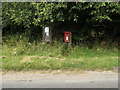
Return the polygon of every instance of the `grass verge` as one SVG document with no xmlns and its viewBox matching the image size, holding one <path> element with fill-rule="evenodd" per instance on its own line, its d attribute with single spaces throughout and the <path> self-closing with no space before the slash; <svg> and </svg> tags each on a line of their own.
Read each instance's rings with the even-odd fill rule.
<svg viewBox="0 0 120 90">
<path fill-rule="evenodd" d="M 53 43 L 52 45 L 50 44 L 41 43 L 37 44 L 32 43 L 25 43 L 23 44 L 20 40 L 17 45 L 10 46 L 6 44 L 3 45 L 2 54 L 2 69 L 5 70 L 12 70 L 16 71 L 25 70 L 112 70 L 113 67 L 118 66 L 118 50 L 114 48 L 109 49 L 101 48 L 99 47 L 90 49 L 85 47 L 79 46 L 75 46 L 68 49 L 66 49 L 64 48 L 65 44 L 63 43 Z M 64 56 L 63 54 L 64 52 Z"/>
</svg>

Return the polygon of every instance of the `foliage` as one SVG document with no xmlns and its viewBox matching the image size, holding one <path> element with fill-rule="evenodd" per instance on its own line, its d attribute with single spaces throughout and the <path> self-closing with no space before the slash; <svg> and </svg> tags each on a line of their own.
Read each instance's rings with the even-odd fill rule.
<svg viewBox="0 0 120 90">
<path fill-rule="evenodd" d="M 118 65 L 118 51 L 116 48 L 112 47 L 109 49 L 108 49 L 105 47 L 99 45 L 94 46 L 94 48 L 90 49 L 86 47 L 84 46 L 86 45 L 76 46 L 72 46 L 69 52 L 64 50 L 67 50 L 63 47 L 67 46 L 62 42 L 59 42 L 57 41 L 51 44 L 48 44 L 41 42 L 34 43 L 36 42 L 30 43 L 28 40 L 24 35 L 20 35 L 24 37 L 20 37 L 19 35 L 16 35 L 11 37 L 10 36 L 9 40 L 6 40 L 6 43 L 3 43 L 2 52 L 2 66 L 3 70 L 17 70 L 15 71 L 22 70 L 49 70 L 47 69 L 56 70 L 112 70 L 112 68 Z M 63 54 L 64 52 L 64 56 Z"/>
<path fill-rule="evenodd" d="M 68 2 L 70 3 L 66 2 L 3 2 L 3 17 L 2 19 L 4 28 L 3 29 L 3 36 L 5 35 L 5 37 L 9 35 L 11 35 L 16 32 L 20 32 L 24 33 L 25 31 L 29 29 L 30 33 L 27 34 L 30 34 L 26 37 L 30 37 L 33 38 L 28 40 L 30 41 L 34 40 L 38 40 L 42 37 L 41 32 L 42 34 L 42 28 L 35 28 L 38 27 L 42 27 L 48 24 L 52 26 L 53 29 L 52 29 L 54 33 L 52 33 L 53 38 L 57 38 L 58 40 L 63 39 L 63 32 L 68 30 L 72 32 L 72 39 L 73 43 L 79 42 L 80 44 L 83 42 L 87 44 L 91 47 L 94 45 L 94 42 L 101 42 L 108 41 L 106 42 L 108 45 L 112 45 L 112 44 L 108 42 L 112 42 L 117 41 L 120 33 L 119 27 L 120 28 L 119 23 L 120 25 L 120 18 L 119 20 L 120 14 L 120 7 L 119 2 Z"/>
<path fill-rule="evenodd" d="M 22 25 L 26 27 L 26 26 L 30 26 L 32 24 L 34 16 L 34 10 L 33 6 L 29 3 L 24 3 L 20 2 L 22 3 L 13 2 L 9 3 L 5 2 L 3 4 L 3 25 L 7 26 L 8 25 L 12 25 L 13 26 L 17 24 L 18 25 Z"/>
<path fill-rule="evenodd" d="M 3 51 L 2 55 L 4 56 L 3 59 L 3 70 L 13 70 L 44 69 L 53 69 L 51 70 L 60 69 L 64 70 L 79 69 L 86 69 L 86 70 L 90 69 L 94 70 L 98 69 L 107 70 L 112 69 L 115 65 L 116 67 L 118 62 L 116 58 L 117 56 L 118 58 L 118 52 L 116 48 L 115 47 L 115 43 L 111 44 L 113 48 L 108 49 L 109 44 L 109 40 L 115 39 L 119 36 L 120 30 L 119 31 L 120 18 L 119 20 L 120 14 L 120 7 L 119 2 L 104 2 L 100 3 L 96 2 L 73 2 L 69 3 L 65 2 L 42 2 L 44 3 L 36 2 L 3 2 L 3 18 L 2 18 L 4 29 L 3 27 L 3 32 L 8 32 L 4 34 L 3 35 Z M 36 41 L 40 39 L 40 33 L 42 29 L 36 27 L 40 26 L 41 27 L 46 25 L 47 24 L 54 25 L 54 28 L 57 34 L 56 34 L 59 40 L 60 41 L 64 31 L 67 30 L 72 32 L 73 42 L 77 40 L 80 42 L 80 46 L 73 45 L 70 49 L 66 48 L 66 44 L 62 42 L 61 42 L 54 41 L 54 43 L 48 44 L 38 41 Z M 99 42 L 99 38 L 100 39 L 104 39 L 105 38 L 107 37 L 109 38 L 108 42 L 103 42 L 105 41 Z M 81 41 L 86 41 L 85 44 L 82 45 Z M 94 39 L 98 40 L 98 42 L 96 43 L 92 43 L 96 40 Z M 52 35 L 55 37 L 55 34 Z M 90 48 L 92 46 L 94 48 Z M 9 32 L 12 31 L 12 33 Z M 89 45 L 89 48 L 87 46 Z"/>
<path fill-rule="evenodd" d="M 20 25 L 20 24 L 26 27 L 29 27 L 31 25 L 44 25 L 48 22 L 49 23 L 54 23 L 60 21 L 64 22 L 65 21 L 76 21 L 76 22 L 83 18 L 84 19 L 88 21 L 94 20 L 97 21 L 112 20 L 112 17 L 110 15 L 114 13 L 116 14 L 120 14 L 120 6 L 118 2 L 107 2 L 97 3 L 99 2 L 93 3 L 94 2 L 89 3 L 85 2 L 86 3 L 80 2 L 73 3 L 61 2 L 57 2 L 51 3 L 45 2 L 41 3 L 37 2 L 8 2 L 3 2 L 3 25 L 7 25 L 6 26 L 10 24 L 16 25 L 16 24 Z"/>
</svg>

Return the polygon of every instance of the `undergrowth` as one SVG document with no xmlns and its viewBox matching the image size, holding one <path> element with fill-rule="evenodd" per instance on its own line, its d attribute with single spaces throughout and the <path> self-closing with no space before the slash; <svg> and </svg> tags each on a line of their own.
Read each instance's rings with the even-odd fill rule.
<svg viewBox="0 0 120 90">
<path fill-rule="evenodd" d="M 64 43 L 63 41 L 55 41 L 51 43 L 47 43 L 39 41 L 33 40 L 35 41 L 30 41 L 29 37 L 24 34 L 21 35 L 17 34 L 15 35 L 14 35 L 3 37 L 2 55 L 3 57 L 2 62 L 3 62 L 2 66 L 3 70 L 32 70 L 46 70 L 50 69 L 55 70 L 74 70 L 76 69 L 81 70 L 79 69 L 86 70 L 98 70 L 96 69 L 105 70 L 111 70 L 113 67 L 118 66 L 118 50 L 116 47 L 106 48 L 106 46 L 100 46 L 103 44 L 97 44 L 92 48 L 87 47 L 85 44 L 75 45 L 74 44 L 68 45 L 68 43 Z"/>
</svg>

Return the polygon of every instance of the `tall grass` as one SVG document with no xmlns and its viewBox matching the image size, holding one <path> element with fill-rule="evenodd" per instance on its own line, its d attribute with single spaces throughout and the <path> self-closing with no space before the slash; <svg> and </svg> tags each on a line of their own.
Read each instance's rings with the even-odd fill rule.
<svg viewBox="0 0 120 90">
<path fill-rule="evenodd" d="M 61 41 L 55 41 L 52 43 L 47 43 L 35 40 L 31 41 L 30 40 L 29 36 L 28 36 L 25 34 L 17 34 L 15 35 L 11 35 L 4 38 L 3 37 L 2 55 L 4 56 L 3 61 L 3 70 L 21 70 L 38 69 L 36 70 L 43 69 L 53 69 L 51 70 L 58 69 L 69 70 L 78 69 L 82 69 L 93 70 L 100 69 L 104 70 L 112 69 L 113 67 L 118 65 L 118 59 L 117 61 L 118 53 L 118 49 L 114 47 L 108 48 L 102 47 L 96 44 L 96 47 L 94 44 L 94 47 L 90 49 L 84 45 L 68 45 L 68 44 Z"/>
</svg>

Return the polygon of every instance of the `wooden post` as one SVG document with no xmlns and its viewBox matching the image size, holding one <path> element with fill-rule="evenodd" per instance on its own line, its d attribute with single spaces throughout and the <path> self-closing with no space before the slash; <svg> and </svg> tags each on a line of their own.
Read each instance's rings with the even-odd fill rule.
<svg viewBox="0 0 120 90">
<path fill-rule="evenodd" d="M 68 44 L 68 48 L 71 49 L 72 47 L 72 35 L 70 31 L 70 42 Z"/>
</svg>

